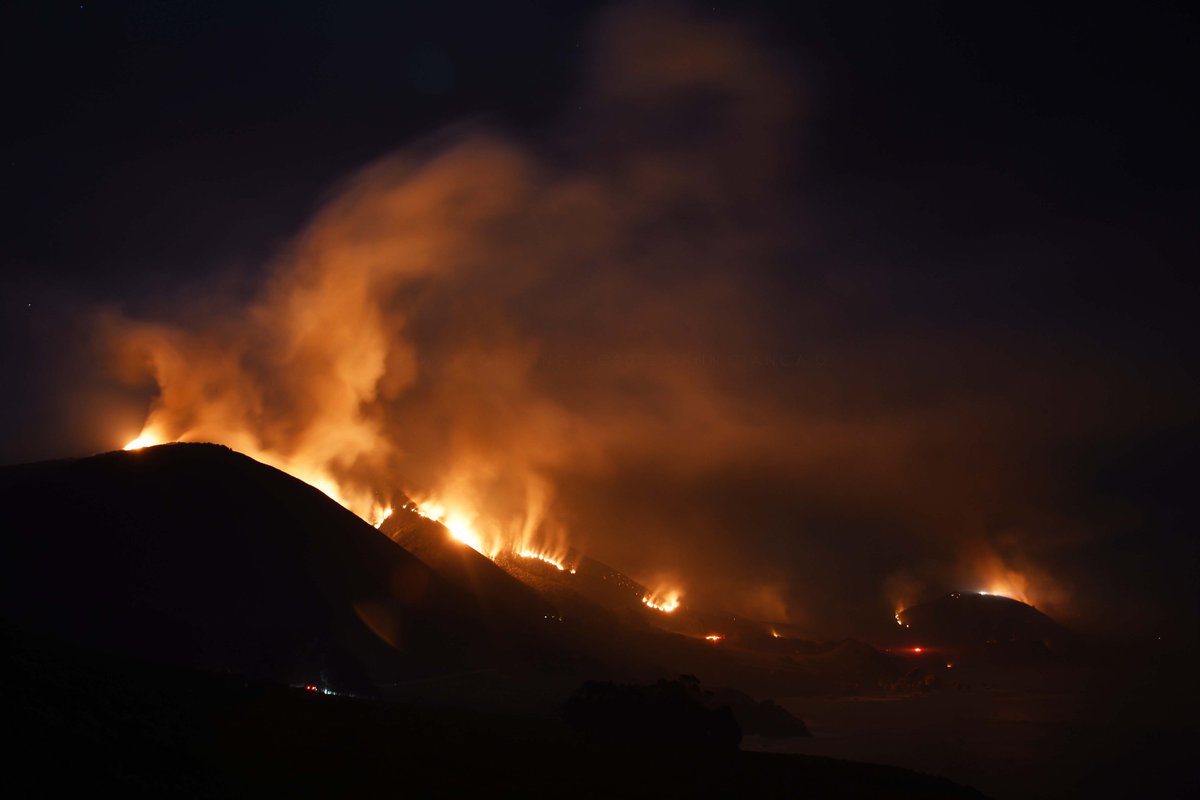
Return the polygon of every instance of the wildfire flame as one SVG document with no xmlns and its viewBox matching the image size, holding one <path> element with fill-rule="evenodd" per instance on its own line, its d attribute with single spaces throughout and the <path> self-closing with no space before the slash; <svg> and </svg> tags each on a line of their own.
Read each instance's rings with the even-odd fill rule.
<svg viewBox="0 0 1200 800">
<path fill-rule="evenodd" d="M 565 571 L 575 575 L 577 569 L 565 567 L 563 560 L 545 552 L 536 551 L 531 549 L 519 549 L 514 551 L 514 554 L 520 558 L 533 559 L 541 561 L 550 565 L 561 571 Z"/>
<path fill-rule="evenodd" d="M 642 603 L 651 609 L 665 613 L 671 613 L 678 609 L 681 603 L 679 592 L 672 590 L 666 591 L 657 591 L 642 597 Z"/>
<path fill-rule="evenodd" d="M 725 638 L 720 634 L 712 633 L 714 634 L 709 634 L 704 637 L 708 642 L 716 643 L 721 641 Z"/>
<path fill-rule="evenodd" d="M 394 509 L 390 506 L 383 508 L 375 522 L 373 524 L 376 529 L 380 528 L 384 522 L 392 516 Z"/>
<path fill-rule="evenodd" d="M 560 571 L 575 574 L 577 570 L 566 563 L 566 548 L 555 550 L 535 545 L 530 541 L 532 525 L 524 524 L 521 531 L 506 536 L 497 525 L 482 522 L 478 514 L 466 510 L 466 505 L 451 505 L 436 501 L 421 502 L 406 506 L 423 517 L 439 522 L 450 532 L 451 537 L 492 560 L 506 552 L 520 558 L 536 560 L 554 567 Z"/>
<path fill-rule="evenodd" d="M 155 436 L 145 431 L 123 446 L 123 451 L 130 451 L 137 450 L 157 445 L 163 442 Z"/>
<path fill-rule="evenodd" d="M 561 551 L 564 555 L 532 545 L 529 541 L 538 521 L 536 514 L 527 515 L 519 533 L 510 538 L 502 536 L 497 530 L 485 535 L 479 523 L 477 514 L 467 510 L 468 504 L 450 504 L 430 500 L 425 502 L 405 504 L 405 508 L 444 526 L 452 538 L 468 546 L 493 561 L 499 553 L 508 550 L 518 557 L 537 560 L 550 565 L 561 571 L 576 574 L 576 569 L 565 564 L 565 548 Z M 325 474 L 304 469 L 251 447 L 246 447 L 248 455 L 291 473 L 365 519 L 377 529 L 395 513 L 393 506 L 346 496 L 337 482 Z M 162 444 L 163 440 L 147 428 L 124 446 L 122 450 L 131 451 Z M 679 602 L 673 598 L 660 605 L 649 605 L 660 610 L 673 611 Z"/>
<path fill-rule="evenodd" d="M 442 524 L 449 532 L 452 538 L 464 544 L 490 559 L 494 559 L 498 548 L 486 540 L 475 525 L 476 515 L 458 510 L 450 510 L 438 503 L 416 504 L 413 508 L 419 515 Z"/>
</svg>

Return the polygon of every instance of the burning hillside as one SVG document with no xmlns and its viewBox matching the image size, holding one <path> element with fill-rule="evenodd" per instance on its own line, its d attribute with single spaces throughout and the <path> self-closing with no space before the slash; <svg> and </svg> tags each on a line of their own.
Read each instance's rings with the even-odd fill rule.
<svg viewBox="0 0 1200 800">
<path fill-rule="evenodd" d="M 667 7 L 639 7 L 611 12 L 598 21 L 577 98 L 530 137 L 478 124 L 455 125 L 371 163 L 346 180 L 235 301 L 213 295 L 104 319 L 102 332 L 123 380 L 152 396 L 147 419 L 130 444 L 216 441 L 303 479 L 375 525 L 406 502 L 484 556 L 529 558 L 570 572 L 565 553 L 574 548 L 646 579 L 645 608 L 670 615 L 680 602 L 656 576 L 673 576 L 687 588 L 688 601 L 762 619 L 799 621 L 801 610 L 837 597 L 868 622 L 888 563 L 929 564 L 921 580 L 940 586 L 982 557 L 1000 559 L 1011 574 L 995 585 L 1024 598 L 1016 577 L 1033 576 L 1042 597 L 1055 597 L 1054 577 L 1034 569 L 1023 529 L 992 532 L 980 523 L 980 509 L 1007 509 L 1033 476 L 995 420 L 994 396 L 979 378 L 913 403 L 906 386 L 940 386 L 946 351 L 935 348 L 892 357 L 898 337 L 880 335 L 876 348 L 849 341 L 825 291 L 841 297 L 837 282 L 799 280 L 805 290 L 775 291 L 773 282 L 807 274 L 811 243 L 800 231 L 793 160 L 804 92 L 793 65 L 751 31 Z M 824 543 L 888 537 L 883 531 L 907 531 L 888 557 L 857 563 L 853 587 L 829 563 L 855 556 Z M 1061 520 L 1018 507 L 1040 542 Z"/>
</svg>

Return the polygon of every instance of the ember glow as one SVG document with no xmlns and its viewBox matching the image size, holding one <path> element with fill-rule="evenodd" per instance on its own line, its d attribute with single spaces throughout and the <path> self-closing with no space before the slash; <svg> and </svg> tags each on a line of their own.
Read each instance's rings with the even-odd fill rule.
<svg viewBox="0 0 1200 800">
<path fill-rule="evenodd" d="M 709 634 L 704 637 L 707 641 L 714 643 L 721 642 L 725 637 L 719 634 L 713 633 L 714 634 Z"/>
</svg>

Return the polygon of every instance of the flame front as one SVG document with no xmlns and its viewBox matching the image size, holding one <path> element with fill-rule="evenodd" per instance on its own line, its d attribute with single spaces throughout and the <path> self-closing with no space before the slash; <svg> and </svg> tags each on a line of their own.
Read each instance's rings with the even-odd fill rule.
<svg viewBox="0 0 1200 800">
<path fill-rule="evenodd" d="M 651 609 L 665 613 L 671 613 L 678 609 L 681 603 L 681 596 L 679 592 L 674 590 L 661 590 L 653 592 L 642 597 L 642 603 Z"/>
<path fill-rule="evenodd" d="M 413 505 L 412 509 L 421 516 L 439 523 L 445 527 L 453 539 L 469 547 L 490 559 L 494 558 L 499 549 L 494 543 L 487 540 L 476 527 L 476 514 L 456 509 L 449 509 L 444 505 L 435 501 Z"/>
<path fill-rule="evenodd" d="M 533 559 L 546 563 L 554 567 L 558 570 L 568 572 L 571 574 L 576 574 L 576 569 L 567 567 L 563 559 L 544 551 L 539 551 L 527 548 L 514 550 L 514 554 L 520 558 Z"/>
</svg>

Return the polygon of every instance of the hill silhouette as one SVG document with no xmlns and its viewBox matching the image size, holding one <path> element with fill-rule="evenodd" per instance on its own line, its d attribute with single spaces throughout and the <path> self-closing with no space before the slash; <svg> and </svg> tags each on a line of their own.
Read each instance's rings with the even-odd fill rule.
<svg viewBox="0 0 1200 800">
<path fill-rule="evenodd" d="M 898 614 L 898 620 L 924 641 L 935 645 L 966 647 L 987 644 L 1019 643 L 1040 644 L 1049 649 L 1064 646 L 1069 638 L 1068 632 L 1052 619 L 1035 608 L 1012 598 L 989 594 L 952 592 L 935 600 L 905 609 Z"/>
<path fill-rule="evenodd" d="M 574 734 L 556 716 L 581 679 L 653 681 L 687 667 L 715 686 L 818 690 L 869 676 L 841 669 L 846 660 L 725 648 L 649 625 L 645 608 L 617 614 L 588 599 L 600 614 L 555 613 L 545 596 L 488 561 L 450 543 L 441 526 L 423 528 L 427 563 L 307 484 L 216 444 L 176 444 L 86 458 L 0 468 L 0 694 L 23 740 L 12 779 L 44 783 L 67 752 L 87 751 L 56 783 L 195 796 L 263 795 L 291 788 L 373 796 L 390 785 L 471 791 L 501 785 L 524 796 L 553 795 L 601 761 L 610 766 L 579 794 L 601 796 L 649 787 L 652 793 L 789 794 L 806 787 L 823 796 L 973 796 L 970 791 L 943 780 L 883 767 L 728 750 L 697 771 L 690 746 L 672 755 Z M 792 736 L 804 733 L 803 723 L 739 691 L 721 688 L 705 695 L 714 715 L 734 718 L 742 729 Z M 555 715 L 538 719 L 533 701 L 556 706 Z M 667 704 L 658 712 L 686 716 L 695 710 Z"/>
<path fill-rule="evenodd" d="M 0 468 L 0 616 L 9 624 L 156 659 L 292 682 L 340 679 L 346 691 L 493 660 L 522 636 L 526 620 L 482 612 L 480 601 L 311 486 L 219 445 L 174 444 L 73 460 Z M 529 600 L 511 587 L 490 586 L 489 596 L 514 598 L 488 607 L 513 609 Z"/>
</svg>

